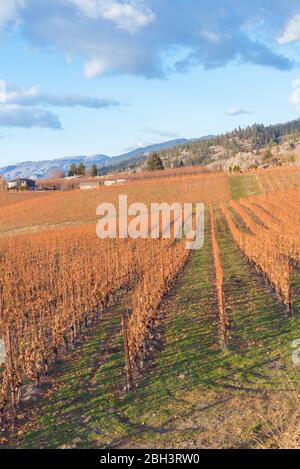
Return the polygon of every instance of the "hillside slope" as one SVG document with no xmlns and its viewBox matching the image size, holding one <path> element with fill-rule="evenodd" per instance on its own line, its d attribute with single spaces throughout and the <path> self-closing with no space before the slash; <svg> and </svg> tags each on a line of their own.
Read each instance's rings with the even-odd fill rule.
<svg viewBox="0 0 300 469">
<path fill-rule="evenodd" d="M 213 170 L 247 169 L 263 165 L 275 166 L 276 165 L 289 165 L 298 164 L 300 152 L 300 119 L 283 124 L 267 126 L 260 124 L 255 124 L 244 129 L 239 128 L 231 132 L 201 141 L 189 142 L 175 147 L 161 151 L 160 155 L 163 160 L 166 167 L 176 167 L 181 163 L 186 166 L 201 165 L 206 165 Z"/>
<path fill-rule="evenodd" d="M 103 170 L 120 166 L 125 165 L 125 167 L 137 161 L 144 161 L 149 153 L 152 151 L 158 151 L 162 149 L 169 148 L 188 142 L 186 139 L 178 139 L 170 141 L 151 145 L 133 150 L 124 154 L 113 157 L 101 154 L 89 156 L 84 155 L 72 156 L 57 159 L 33 162 L 34 161 L 28 161 L 0 168 L 0 174 L 9 180 L 18 177 L 27 177 L 37 179 L 45 179 L 51 176 L 51 173 L 56 170 L 64 171 L 67 175 L 70 165 L 73 163 L 77 165 L 81 162 L 85 164 L 86 168 L 90 168 L 95 163 L 100 170 Z"/>
<path fill-rule="evenodd" d="M 29 161 L 0 168 L 0 174 L 9 180 L 18 177 L 29 177 L 37 179 L 47 179 L 56 170 L 61 170 L 67 173 L 69 168 L 72 163 L 78 164 L 82 161 L 88 170 L 95 162 L 100 172 L 105 173 L 119 171 L 138 171 L 145 168 L 145 162 L 150 152 L 154 151 L 159 152 L 166 168 L 175 168 L 182 165 L 187 166 L 204 165 L 214 171 L 240 169 L 247 169 L 264 165 L 272 166 L 283 165 L 299 165 L 300 159 L 300 119 L 286 123 L 268 126 L 260 124 L 255 124 L 244 129 L 239 128 L 231 132 L 217 136 L 210 135 L 194 139 L 177 139 L 147 146 L 142 148 L 138 148 L 124 154 L 112 157 L 101 154 L 89 156 L 83 155 L 72 156 L 63 158 L 36 162 Z"/>
</svg>

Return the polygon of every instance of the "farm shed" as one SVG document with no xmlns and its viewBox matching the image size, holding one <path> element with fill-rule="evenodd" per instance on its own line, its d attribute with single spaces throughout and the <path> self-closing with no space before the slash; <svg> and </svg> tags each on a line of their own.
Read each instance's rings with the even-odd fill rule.
<svg viewBox="0 0 300 469">
<path fill-rule="evenodd" d="M 80 189 L 83 190 L 89 190 L 98 189 L 101 185 L 101 183 L 99 182 L 89 182 L 85 183 L 81 183 L 79 186 Z"/>
</svg>

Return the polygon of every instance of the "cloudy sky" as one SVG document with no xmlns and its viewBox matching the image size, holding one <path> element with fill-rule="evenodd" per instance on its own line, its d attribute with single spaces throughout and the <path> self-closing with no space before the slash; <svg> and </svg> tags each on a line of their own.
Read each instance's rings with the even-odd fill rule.
<svg viewBox="0 0 300 469">
<path fill-rule="evenodd" d="M 0 147 L 0 166 L 24 160 L 37 160 L 76 154 L 91 154 L 100 153 L 115 155 L 135 147 L 179 137 L 194 137 L 221 132 L 256 122 L 275 123 L 300 117 L 300 0 L 183 0 L 0 0 Z"/>
</svg>

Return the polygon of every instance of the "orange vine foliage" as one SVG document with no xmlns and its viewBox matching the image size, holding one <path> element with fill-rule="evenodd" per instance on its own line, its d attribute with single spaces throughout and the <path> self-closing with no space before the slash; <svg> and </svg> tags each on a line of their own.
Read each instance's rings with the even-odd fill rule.
<svg viewBox="0 0 300 469">
<path fill-rule="evenodd" d="M 131 360 L 138 366 L 138 357 L 142 360 L 145 353 L 145 346 L 162 301 L 164 297 L 171 289 L 176 278 L 180 273 L 184 267 L 190 253 L 186 249 L 184 240 L 179 242 L 173 243 L 165 249 L 161 249 L 156 257 L 152 262 L 148 264 L 142 279 L 135 288 L 132 293 L 131 307 L 129 313 L 128 324 L 129 351 Z"/>
<path fill-rule="evenodd" d="M 230 230 L 233 238 L 242 252 L 248 259 L 253 264 L 259 269 L 266 279 L 273 287 L 276 293 L 286 307 L 288 314 L 291 314 L 292 308 L 292 301 L 290 277 L 291 277 L 291 267 L 288 257 L 284 255 L 281 248 L 274 239 L 271 232 L 262 228 L 257 229 L 252 228 L 255 233 L 246 233 L 241 231 L 236 225 L 233 220 L 230 212 L 223 202 L 221 208 L 227 221 Z M 243 217 L 246 212 L 238 211 L 242 219 L 250 224 L 247 216 Z M 237 209 L 234 202 L 233 207 Z"/>
<path fill-rule="evenodd" d="M 271 168 L 266 170 L 255 170 L 254 173 L 256 177 L 260 191 L 264 194 L 280 191 L 288 190 L 292 188 L 296 189 L 300 187 L 300 172 L 298 168 Z"/>
<path fill-rule="evenodd" d="M 17 203 L 27 201 L 31 201 L 38 200 L 39 197 L 41 199 L 46 196 L 50 196 L 52 194 L 49 192 L 29 192 L 31 191 L 25 192 L 27 191 L 21 192 L 9 192 L 5 191 L 7 192 L 0 192 L 0 208 L 4 208 Z"/>
<path fill-rule="evenodd" d="M 254 198 L 246 199 L 241 200 L 241 204 L 251 210 L 254 215 L 261 220 L 267 230 L 269 236 L 277 246 L 278 251 L 293 261 L 300 262 L 300 219 L 299 210 L 300 206 L 298 202 L 299 192 L 294 190 L 281 193 L 268 194 L 268 196 L 258 196 Z"/>
<path fill-rule="evenodd" d="M 132 239 L 99 240 L 95 234 L 96 208 L 103 201 L 117 205 L 119 194 L 128 194 L 129 203 L 140 201 L 148 206 L 153 202 L 205 202 L 218 201 L 229 198 L 228 176 L 217 174 L 191 174 L 183 176 L 131 182 L 128 186 L 105 188 L 88 192 L 76 190 L 65 193 L 25 194 L 1 194 L 0 199 L 0 266 L 0 338 L 6 342 L 7 359 L 0 376 L 0 409 L 2 413 L 11 404 L 15 409 L 22 385 L 32 380 L 38 383 L 63 350 L 68 350 L 86 327 L 98 319 L 120 291 L 131 292 L 127 325 L 130 356 L 133 361 L 143 354 L 143 350 L 164 295 L 169 292 L 177 275 L 182 271 L 189 254 L 185 247 L 185 241 L 161 239 Z M 39 230 L 35 233 L 15 234 L 32 229 Z"/>
<path fill-rule="evenodd" d="M 154 240 L 143 240 L 139 243 L 132 243 L 125 240 L 100 240 L 96 237 L 94 225 L 0 239 L 1 264 L 0 279 L 0 337 L 5 340 L 7 352 L 7 360 L 2 377 L 1 384 L 0 407 L 3 411 L 8 399 L 15 405 L 21 386 L 29 379 L 38 383 L 40 378 L 57 358 L 61 347 L 68 348 L 80 334 L 83 328 L 95 321 L 110 303 L 117 292 L 125 288 L 130 289 L 135 276 L 140 276 L 145 268 L 143 264 L 143 254 L 146 250 L 151 252 L 151 244 Z"/>
<path fill-rule="evenodd" d="M 67 192 L 38 193 L 28 198 L 23 198 L 15 205 L 0 205 L 0 233 L 33 228 L 38 229 L 81 223 L 97 223 L 96 211 L 97 206 L 103 202 L 111 203 L 117 208 L 119 195 L 128 194 L 128 203 L 141 202 L 148 206 L 154 202 L 158 203 L 167 202 L 191 203 L 202 202 L 207 203 L 229 199 L 230 195 L 228 177 L 223 174 L 198 174 L 186 176 L 165 178 L 158 178 L 146 180 L 136 180 L 124 185 L 108 187 L 103 186 L 98 189 L 89 191 L 74 190 Z M 19 194 L 8 194 L 8 196 L 14 195 L 19 196 Z"/>
<path fill-rule="evenodd" d="M 241 233 L 234 225 L 229 212 L 224 205 L 222 207 L 234 238 L 247 257 L 260 268 L 267 277 L 286 306 L 289 314 L 292 310 L 292 296 L 290 279 L 292 264 L 300 265 L 300 189 L 290 189 L 254 196 L 241 200 L 240 204 L 234 201 L 230 201 L 230 205 L 239 216 L 250 233 Z M 286 173 L 296 176 L 297 172 Z M 281 173 L 275 172 L 277 176 Z"/>
</svg>

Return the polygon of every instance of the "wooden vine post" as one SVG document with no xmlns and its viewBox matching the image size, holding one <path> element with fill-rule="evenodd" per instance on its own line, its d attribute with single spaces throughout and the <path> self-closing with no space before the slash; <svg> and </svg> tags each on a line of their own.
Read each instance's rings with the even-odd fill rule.
<svg viewBox="0 0 300 469">
<path fill-rule="evenodd" d="M 126 363 L 127 381 L 127 388 L 128 392 L 134 387 L 131 360 L 129 351 L 128 334 L 128 324 L 127 326 L 128 321 L 127 314 L 123 311 L 121 321 L 123 334 L 124 346 L 124 354 Z"/>
<path fill-rule="evenodd" d="M 13 415 L 14 419 L 16 416 L 16 409 L 17 401 L 16 397 L 15 378 L 15 374 L 12 343 L 11 331 L 9 325 L 6 329 L 6 353 L 7 365 L 9 385 L 11 396 L 11 400 Z"/>
</svg>

